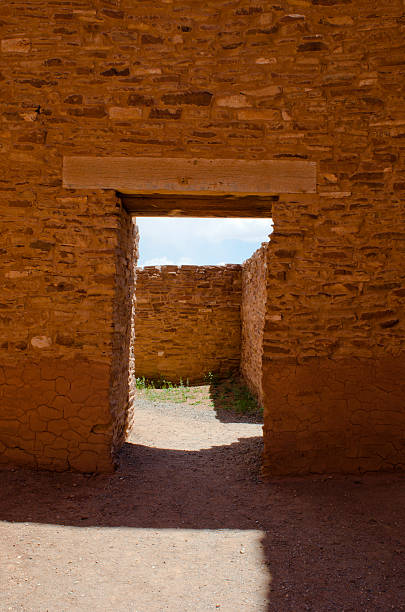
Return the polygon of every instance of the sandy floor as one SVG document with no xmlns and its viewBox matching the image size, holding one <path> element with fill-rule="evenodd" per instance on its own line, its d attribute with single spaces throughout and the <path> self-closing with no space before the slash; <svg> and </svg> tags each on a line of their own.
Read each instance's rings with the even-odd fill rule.
<svg viewBox="0 0 405 612">
<path fill-rule="evenodd" d="M 258 475 L 261 440 L 261 424 L 219 420 L 222 415 L 205 405 L 156 404 L 139 397 L 134 433 L 123 451 L 121 469 L 112 476 L 88 476 L 19 470 L 0 472 L 0 611 L 55 612 L 83 610 L 202 612 L 212 610 L 253 612 L 284 611 L 405 611 L 405 481 L 401 475 L 376 475 L 274 480 L 263 484 Z"/>
</svg>

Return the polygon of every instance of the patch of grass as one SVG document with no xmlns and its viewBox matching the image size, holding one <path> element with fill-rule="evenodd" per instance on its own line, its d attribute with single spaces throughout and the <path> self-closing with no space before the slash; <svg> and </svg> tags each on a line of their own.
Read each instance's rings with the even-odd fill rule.
<svg viewBox="0 0 405 612">
<path fill-rule="evenodd" d="M 211 394 L 216 406 L 226 410 L 233 411 L 244 415 L 255 414 L 259 415 L 263 413 L 263 410 L 258 403 L 256 398 L 250 391 L 242 379 L 238 377 L 233 377 L 221 382 L 215 382 L 212 386 Z"/>
<path fill-rule="evenodd" d="M 181 378 L 178 383 L 174 383 L 161 378 L 157 380 L 148 380 L 143 377 L 141 378 L 136 378 L 136 388 L 144 392 L 146 397 L 152 401 L 168 401 L 176 403 L 182 403 L 186 402 L 193 397 L 193 388 L 189 386 L 189 380 L 184 384 Z"/>
<path fill-rule="evenodd" d="M 147 382 L 145 378 L 146 377 L 138 377 L 134 380 L 136 380 L 136 388 L 140 390 L 146 389 L 147 387 Z"/>
<path fill-rule="evenodd" d="M 148 399 L 154 402 L 160 402 L 187 403 L 192 405 L 223 410 L 249 416 L 262 417 L 263 411 L 256 399 L 249 390 L 241 377 L 236 375 L 220 380 L 210 371 L 205 377 L 206 385 L 190 386 L 189 381 L 184 384 L 181 378 L 177 384 L 162 377 L 154 380 L 149 380 L 144 377 L 136 377 L 136 388 Z"/>
</svg>

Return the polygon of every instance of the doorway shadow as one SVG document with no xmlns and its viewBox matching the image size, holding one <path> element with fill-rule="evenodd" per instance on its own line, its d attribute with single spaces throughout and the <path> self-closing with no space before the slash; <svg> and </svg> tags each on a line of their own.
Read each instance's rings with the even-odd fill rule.
<svg viewBox="0 0 405 612">
<path fill-rule="evenodd" d="M 244 438 L 229 446 L 222 446 L 196 451 L 187 451 L 156 448 L 126 443 L 121 453 L 119 469 L 113 475 L 84 475 L 76 473 L 59 473 L 24 469 L 0 472 L 2 483 L 2 493 L 0 501 L 0 520 L 79 526 L 120 526 L 146 528 L 167 528 L 214 529 L 218 528 L 249 529 L 257 526 L 251 501 L 245 493 L 257 487 L 261 459 L 262 437 Z"/>
<path fill-rule="evenodd" d="M 405 482 L 399 475 L 377 474 L 360 477 L 346 476 L 279 479 L 265 482 L 260 480 L 259 472 L 262 438 L 243 438 L 234 444 L 195 451 L 183 451 L 124 444 L 120 468 L 112 475 L 87 475 L 19 470 L 1 472 L 0 520 L 15 523 L 27 522 L 82 527 L 105 527 L 258 530 L 262 532 L 262 553 L 272 578 L 268 593 L 268 611 L 301 610 L 374 610 L 401 609 L 397 603 L 403 601 L 404 567 L 403 563 L 405 522 Z"/>
</svg>

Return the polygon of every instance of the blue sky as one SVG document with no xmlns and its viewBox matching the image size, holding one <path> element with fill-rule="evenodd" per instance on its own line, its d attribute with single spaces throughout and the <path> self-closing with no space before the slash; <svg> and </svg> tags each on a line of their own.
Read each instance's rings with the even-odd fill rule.
<svg viewBox="0 0 405 612">
<path fill-rule="evenodd" d="M 252 255 L 262 242 L 267 241 L 272 229 L 272 221 L 268 219 L 232 219 L 170 218 L 149 218 L 145 217 L 137 219 L 140 235 L 140 249 L 139 266 L 152 265 L 221 265 L 227 263 L 241 263 Z"/>
</svg>

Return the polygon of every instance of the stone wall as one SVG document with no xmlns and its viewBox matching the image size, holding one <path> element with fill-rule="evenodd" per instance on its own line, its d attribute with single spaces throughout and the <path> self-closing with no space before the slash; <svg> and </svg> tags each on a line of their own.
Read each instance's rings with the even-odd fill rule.
<svg viewBox="0 0 405 612">
<path fill-rule="evenodd" d="M 250 390 L 258 399 L 261 405 L 263 404 L 262 375 L 263 342 L 264 322 L 265 322 L 267 293 L 266 289 L 267 271 L 267 253 L 268 243 L 265 243 L 247 260 L 242 264 L 242 296 L 241 309 L 242 331 L 241 353 L 240 370 Z"/>
<path fill-rule="evenodd" d="M 135 377 L 135 360 L 133 347 L 135 336 L 135 288 L 136 266 L 138 254 L 138 229 L 130 215 L 125 214 L 120 218 L 121 224 L 119 230 L 116 260 L 113 324 L 112 353 L 112 360 L 110 378 L 110 408 L 112 415 L 113 432 L 112 453 L 114 461 L 119 450 L 126 439 L 126 435 L 132 424 L 136 384 Z"/>
<path fill-rule="evenodd" d="M 403 156 L 403 0 L 283 0 L 275 4 L 237 0 L 167 2 L 89 1 L 3 0 L 1 7 L 0 74 L 0 451 L 1 461 L 63 469 L 111 469 L 112 419 L 129 388 L 122 370 L 121 389 L 110 390 L 111 375 L 123 350 L 115 340 L 128 329 L 128 321 L 118 321 L 117 300 L 131 292 L 117 288 L 123 261 L 121 245 L 128 221 L 113 191 L 63 189 L 62 180 L 63 156 L 131 156 L 209 158 L 220 164 L 222 158 L 307 160 L 317 163 L 317 194 L 281 196 L 273 204 L 274 233 L 268 250 L 266 315 L 263 354 L 265 472 L 270 474 L 403 468 L 405 463 L 404 380 L 404 314 L 403 210 L 405 187 Z"/>
<path fill-rule="evenodd" d="M 124 352 L 128 328 L 113 315 L 118 291 L 122 310 L 128 308 L 133 290 L 132 261 L 122 252 L 132 241 L 133 223 L 113 194 L 105 194 L 102 200 L 93 196 L 70 196 L 41 201 L 40 213 L 31 212 L 28 220 L 13 203 L 21 200 L 12 200 L 4 210 L 4 238 L 2 281 L 2 335 L 0 377 L 0 463 L 16 463 L 56 470 L 75 469 L 83 471 L 110 471 L 114 463 L 114 450 L 118 446 L 124 424 L 128 389 L 128 357 Z M 100 204 L 105 212 L 102 216 L 94 215 Z"/>
<path fill-rule="evenodd" d="M 318 161 L 318 195 L 281 199 L 273 210 L 274 231 L 268 251 L 267 305 L 264 338 L 263 384 L 265 408 L 265 473 L 271 474 L 392 469 L 405 468 L 404 353 L 404 261 L 403 257 L 405 180 L 402 149 L 405 127 L 401 108 L 400 83 L 403 77 L 402 3 L 398 2 L 306 2 L 292 28 L 295 63 L 280 45 L 273 57 L 274 84 L 282 88 L 281 100 L 291 119 L 291 140 L 277 143 L 282 130 L 273 142 L 278 151 Z M 301 27 L 305 30 L 297 47 L 295 37 Z"/>
<path fill-rule="evenodd" d="M 240 305 L 241 301 L 241 266 L 237 265 L 219 266 L 164 266 L 137 268 L 137 277 L 135 329 L 135 345 L 136 375 L 156 379 L 163 378 L 177 383 L 180 378 L 194 382 L 204 382 L 210 372 L 220 377 L 239 370 L 241 337 Z"/>
</svg>

